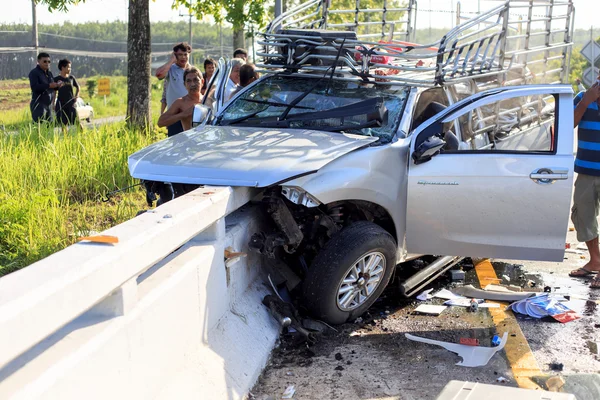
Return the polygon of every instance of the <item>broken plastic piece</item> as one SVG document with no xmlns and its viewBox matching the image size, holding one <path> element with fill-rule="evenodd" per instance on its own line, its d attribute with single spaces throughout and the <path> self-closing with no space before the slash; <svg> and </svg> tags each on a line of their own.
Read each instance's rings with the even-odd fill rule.
<svg viewBox="0 0 600 400">
<path fill-rule="evenodd" d="M 460 344 L 470 346 L 479 346 L 479 340 L 475 338 L 460 338 L 459 341 Z"/>
<path fill-rule="evenodd" d="M 295 393 L 295 389 L 293 385 L 287 387 L 282 396 L 282 399 L 292 399 Z"/>
<path fill-rule="evenodd" d="M 465 297 L 458 295 L 457 295 L 446 289 L 442 289 L 433 295 L 433 297 L 440 298 L 448 300 L 459 299 L 464 299 Z"/>
<path fill-rule="evenodd" d="M 405 335 L 407 339 L 424 343 L 431 344 L 443 347 L 448 350 L 457 354 L 462 357 L 462 361 L 457 363 L 457 365 L 468 367 L 474 367 L 486 365 L 495 353 L 503 349 L 507 341 L 508 336 L 508 332 L 504 332 L 500 345 L 496 347 L 477 347 L 439 341 L 416 336 L 406 333 Z"/>
<path fill-rule="evenodd" d="M 499 383 L 506 383 L 510 381 L 506 378 L 501 376 L 502 377 L 498 377 L 496 381 Z"/>
<path fill-rule="evenodd" d="M 452 282 L 453 281 L 457 281 L 464 280 L 465 278 L 465 272 L 462 270 L 450 270 Z"/>
<path fill-rule="evenodd" d="M 425 301 L 430 299 L 434 297 L 430 294 L 433 290 L 434 289 L 426 289 L 428 290 L 424 290 L 422 293 L 415 297 L 421 301 Z"/>
<path fill-rule="evenodd" d="M 442 305 L 431 305 L 423 304 L 419 306 L 413 311 L 419 313 L 434 315 L 438 315 L 442 313 L 447 307 Z"/>
<path fill-rule="evenodd" d="M 491 342 L 493 347 L 500 345 L 501 341 L 500 337 L 498 335 L 494 335 Z"/>
<path fill-rule="evenodd" d="M 88 241 L 97 243 L 114 244 L 118 243 L 118 237 L 109 235 L 98 235 L 96 236 L 91 236 L 81 237 L 76 240 L 81 241 Z"/>
<path fill-rule="evenodd" d="M 488 291 L 477 289 L 471 285 L 465 286 L 454 289 L 454 293 L 462 295 L 467 297 L 490 300 L 501 301 L 516 301 L 531 297 L 536 295 L 536 293 L 529 292 L 525 292 L 519 293 L 518 292 L 508 293 Z"/>
</svg>

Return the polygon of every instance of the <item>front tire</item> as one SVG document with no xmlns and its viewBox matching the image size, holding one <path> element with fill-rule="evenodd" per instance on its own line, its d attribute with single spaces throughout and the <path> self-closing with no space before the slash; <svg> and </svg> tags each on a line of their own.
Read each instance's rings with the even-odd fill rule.
<svg viewBox="0 0 600 400">
<path fill-rule="evenodd" d="M 302 290 L 303 303 L 313 316 L 330 324 L 340 324 L 360 316 L 370 307 L 381 294 L 389 282 L 396 265 L 396 243 L 392 236 L 378 225 L 364 220 L 348 226 L 332 238 L 316 256 L 304 280 Z"/>
</svg>

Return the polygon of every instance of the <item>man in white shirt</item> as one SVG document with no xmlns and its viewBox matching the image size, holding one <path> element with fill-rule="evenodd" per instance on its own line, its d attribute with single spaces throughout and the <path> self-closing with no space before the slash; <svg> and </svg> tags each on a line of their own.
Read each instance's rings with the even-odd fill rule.
<svg viewBox="0 0 600 400">
<path fill-rule="evenodd" d="M 231 60 L 232 66 L 231 72 L 227 83 L 225 89 L 224 97 L 224 101 L 228 101 L 232 95 L 236 92 L 238 87 L 240 83 L 240 70 L 241 66 L 245 64 L 244 60 L 240 58 L 235 58 Z"/>
</svg>

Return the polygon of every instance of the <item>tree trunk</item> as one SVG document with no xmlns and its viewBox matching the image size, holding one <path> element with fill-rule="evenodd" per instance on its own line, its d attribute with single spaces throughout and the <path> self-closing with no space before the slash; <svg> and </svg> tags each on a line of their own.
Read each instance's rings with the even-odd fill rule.
<svg viewBox="0 0 600 400">
<path fill-rule="evenodd" d="M 129 126 L 145 130 L 150 125 L 150 106 L 151 42 L 150 24 L 149 15 L 149 0 L 129 0 L 129 12 L 127 50 L 127 83 L 128 87 L 127 106 L 127 119 Z"/>
<path fill-rule="evenodd" d="M 233 26 L 233 46 L 234 50 L 238 48 L 244 48 L 245 50 L 245 36 L 243 26 Z"/>
</svg>

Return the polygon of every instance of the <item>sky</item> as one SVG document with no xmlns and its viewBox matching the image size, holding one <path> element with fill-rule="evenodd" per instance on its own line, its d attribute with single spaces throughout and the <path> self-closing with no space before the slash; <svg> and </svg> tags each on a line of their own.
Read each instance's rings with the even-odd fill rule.
<svg viewBox="0 0 600 400">
<path fill-rule="evenodd" d="M 90 21 L 110 21 L 119 20 L 126 21 L 128 16 L 128 0 L 88 0 L 75 6 L 71 6 L 68 13 L 55 12 L 50 14 L 45 6 L 38 6 L 38 23 L 54 24 L 68 21 L 74 23 L 78 23 Z M 424 12 L 418 13 L 418 26 L 422 28 L 435 27 L 450 27 L 453 22 L 453 17 L 448 11 L 455 8 L 458 0 L 418 0 L 419 9 L 430 10 L 436 10 L 430 13 Z M 0 0 L 0 23 L 31 23 L 32 17 L 30 0 Z M 600 13 L 599 0 L 574 0 L 575 10 L 575 28 L 581 28 L 600 27 Z M 150 21 L 186 21 L 185 17 L 179 16 L 180 12 L 185 13 L 185 9 L 175 10 L 171 9 L 172 0 L 150 0 Z M 463 12 L 476 12 L 479 6 L 482 11 L 499 4 L 499 1 L 485 0 L 460 0 Z M 20 7 L 14 7 L 15 2 L 20 3 Z"/>
</svg>

